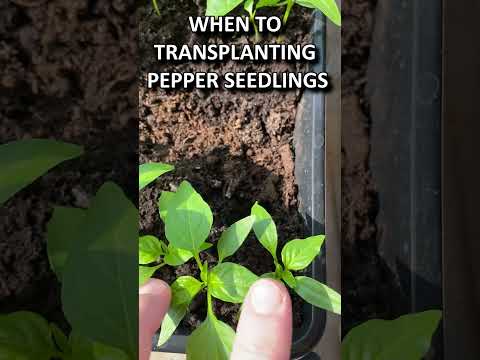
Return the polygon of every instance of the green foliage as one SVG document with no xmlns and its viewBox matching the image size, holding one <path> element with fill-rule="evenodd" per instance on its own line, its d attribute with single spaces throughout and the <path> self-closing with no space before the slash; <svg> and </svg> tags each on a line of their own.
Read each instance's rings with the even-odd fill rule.
<svg viewBox="0 0 480 360">
<path fill-rule="evenodd" d="M 0 168 L 2 169 L 0 173 L 0 206 L 13 195 L 31 183 L 52 168 L 63 162 L 80 156 L 83 152 L 82 148 L 75 145 L 44 139 L 30 139 L 11 142 L 6 144 L 0 145 Z"/>
<path fill-rule="evenodd" d="M 309 266 L 314 259 L 320 252 L 321 247 L 324 241 L 325 237 L 324 235 L 318 235 L 303 239 L 296 239 L 289 242 L 285 245 L 282 251 L 282 261 L 286 269 L 291 270 L 302 270 Z"/>
<path fill-rule="evenodd" d="M 258 239 L 265 249 L 266 248 L 268 250 L 274 259 L 275 263 L 277 263 L 277 253 L 276 255 L 278 238 L 276 226 L 272 218 L 268 212 L 261 206 L 256 202 L 251 209 L 251 214 L 255 217 L 255 221 L 253 225 L 253 229 Z"/>
<path fill-rule="evenodd" d="M 229 356 L 232 350 L 235 333 L 231 327 L 220 321 L 210 312 L 209 312 L 206 319 L 189 337 L 187 341 L 187 360 L 224 360 L 229 359 Z"/>
<path fill-rule="evenodd" d="M 137 330 L 135 320 L 137 313 L 137 295 L 132 290 L 136 276 L 130 272 L 136 261 L 136 252 L 130 237 L 137 232 L 138 212 L 114 184 L 106 184 L 100 191 L 90 210 L 60 207 L 55 208 L 51 219 L 47 226 L 47 251 L 51 267 L 61 282 L 66 316 L 72 319 L 73 331 L 68 338 L 54 323 L 50 324 L 39 315 L 28 312 L 18 312 L 0 316 L 0 359 L 19 359 L 106 360 L 132 360 L 137 358 Z M 4 170 L 0 174 L 0 204 L 50 169 L 62 162 L 80 156 L 84 151 L 78 146 L 44 139 L 32 139 L 0 145 L 0 164 Z M 76 313 L 84 315 L 84 319 L 76 318 Z M 111 289 L 106 284 L 113 285 Z"/>
<path fill-rule="evenodd" d="M 294 4 L 305 7 L 315 9 L 320 11 L 335 24 L 339 26 L 341 25 L 341 14 L 335 0 L 207 0 L 206 16 L 224 16 L 228 14 L 242 3 L 244 4 L 244 8 L 247 12 L 253 24 L 255 24 L 254 20 L 257 10 L 267 7 L 281 7 L 285 6 L 285 12 L 283 18 L 283 22 L 286 23 Z"/>
<path fill-rule="evenodd" d="M 16 313 L 5 315 L 0 315 L 0 359 L 28 359 L 49 360 L 58 353 L 57 349 L 53 341 L 52 331 L 47 321 L 40 316 L 36 314 L 28 312 L 16 312 Z"/>
<path fill-rule="evenodd" d="M 252 228 L 255 218 L 254 216 L 250 216 L 238 221 L 229 227 L 221 236 L 217 245 L 218 252 L 219 262 L 222 262 L 225 258 L 230 256 L 234 254 L 240 247 L 246 239 L 250 232 Z"/>
<path fill-rule="evenodd" d="M 340 296 L 326 286 L 308 278 L 294 276 L 290 270 L 301 270 L 307 267 L 319 253 L 324 240 L 324 235 L 313 236 L 303 240 L 296 239 L 287 244 L 282 251 L 282 257 L 285 267 L 280 264 L 277 257 L 278 234 L 274 221 L 268 212 L 256 202 L 252 208 L 250 215 L 234 223 L 222 233 L 217 243 L 218 263 L 213 266 L 206 261 L 201 261 L 201 253 L 213 245 L 207 241 L 213 222 L 213 215 L 209 206 L 187 181 L 183 181 L 175 192 L 162 192 L 158 203 L 160 219 L 164 222 L 166 242 L 163 243 L 153 236 L 141 237 L 140 250 L 140 265 L 154 263 L 151 267 L 140 266 L 140 284 L 144 283 L 158 269 L 163 265 L 178 266 L 193 259 L 196 263 L 200 272 L 199 280 L 187 275 L 176 279 L 172 285 L 172 304 L 161 326 L 158 346 L 165 344 L 172 335 L 186 314 L 192 301 L 199 292 L 206 291 L 207 301 L 207 318 L 189 337 L 187 344 L 187 359 L 192 360 L 227 360 L 232 347 L 234 332 L 229 326 L 219 321 L 215 316 L 212 305 L 212 297 L 226 302 L 242 303 L 251 285 L 260 278 L 243 266 L 230 262 L 222 262 L 227 258 L 235 254 L 253 230 L 261 244 L 269 251 L 273 258 L 276 271 L 262 276 L 284 281 L 310 302 L 325 309 L 339 313 Z M 313 294 L 318 286 L 322 291 L 318 294 Z"/>
<path fill-rule="evenodd" d="M 187 250 L 195 254 L 199 252 L 201 246 L 209 236 L 213 221 L 213 216 L 209 206 L 187 181 L 182 182 L 174 196 L 169 203 L 165 220 L 165 233 L 168 241 L 176 247 L 182 249 Z"/>
<path fill-rule="evenodd" d="M 275 273 L 264 274 L 264 277 L 272 278 L 283 281 L 308 303 L 320 308 L 337 314 L 341 314 L 341 297 L 337 292 L 323 284 L 313 279 L 304 276 L 296 277 L 290 271 L 298 271 L 307 268 L 320 253 L 321 247 L 325 239 L 325 235 L 318 235 L 309 237 L 305 239 L 298 239 L 292 240 L 285 245 L 282 250 L 282 259 L 283 265 L 278 262 L 276 254 L 277 240 L 277 234 L 276 227 L 270 214 L 261 206 L 256 202 L 252 208 L 251 212 L 255 217 L 253 228 L 256 235 L 261 244 L 270 252 L 273 258 L 276 270 Z"/>
<path fill-rule="evenodd" d="M 148 164 L 143 164 L 139 166 L 139 190 L 141 190 L 162 175 L 173 170 L 175 168 L 171 165 L 160 163 L 146 163 Z"/>
<path fill-rule="evenodd" d="M 216 298 L 226 302 L 237 303 L 242 303 L 250 287 L 259 278 L 245 267 L 232 263 L 221 263 L 214 267 L 209 274 L 208 281 L 208 287 L 211 292 L 211 295 Z"/>
<path fill-rule="evenodd" d="M 341 314 L 341 297 L 337 292 L 325 285 L 311 278 L 304 276 L 295 277 L 296 283 L 294 291 L 307 302 L 315 306 L 337 314 Z"/>
<path fill-rule="evenodd" d="M 135 272 L 131 272 L 138 262 L 134 242 L 138 235 L 138 211 L 117 186 L 112 183 L 105 183 L 98 192 L 86 214 L 84 219 L 71 240 L 68 257 L 63 270 L 62 301 L 65 314 L 75 332 L 84 337 L 122 349 L 136 359 L 138 331 L 136 321 L 138 314 L 138 295 L 132 291 L 128 291 L 137 281 Z"/>
<path fill-rule="evenodd" d="M 345 338 L 342 344 L 342 349 L 341 360 L 362 360 L 366 359 L 385 360 L 418 360 L 423 359 L 430 347 L 432 337 L 439 324 L 442 315 L 441 311 L 435 310 L 431 310 L 420 313 L 405 315 L 393 320 L 370 320 L 358 326 L 350 331 Z"/>
</svg>

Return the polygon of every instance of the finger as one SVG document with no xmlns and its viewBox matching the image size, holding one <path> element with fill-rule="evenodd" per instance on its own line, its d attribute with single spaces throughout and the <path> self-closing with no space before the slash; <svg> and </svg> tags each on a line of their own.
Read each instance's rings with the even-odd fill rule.
<svg viewBox="0 0 480 360">
<path fill-rule="evenodd" d="M 290 359 L 292 332 L 292 317 L 291 300 L 288 291 L 282 283 L 269 279 L 261 279 L 254 284 L 250 289 L 244 302 L 237 329 L 237 333 L 233 347 L 231 360 L 286 360 Z"/>
<path fill-rule="evenodd" d="M 139 289 L 139 360 L 148 360 L 150 356 L 152 342 L 152 338 L 155 333 L 160 327 L 162 321 L 168 309 L 170 303 L 171 297 L 170 289 L 166 283 L 157 279 L 151 279 Z"/>
</svg>

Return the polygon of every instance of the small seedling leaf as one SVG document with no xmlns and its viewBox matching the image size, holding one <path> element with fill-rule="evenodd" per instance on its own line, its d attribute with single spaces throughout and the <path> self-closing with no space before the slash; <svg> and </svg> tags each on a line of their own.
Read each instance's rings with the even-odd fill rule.
<svg viewBox="0 0 480 360">
<path fill-rule="evenodd" d="M 255 220 L 254 216 L 250 216 L 238 221 L 229 227 L 221 236 L 217 246 L 218 250 L 219 258 L 219 262 L 221 262 L 227 257 L 231 256 L 238 250 L 245 240 L 250 232 L 252 228 L 253 224 Z"/>
<path fill-rule="evenodd" d="M 172 295 L 171 305 L 162 323 L 161 329 L 157 346 L 163 346 L 173 334 L 181 321 L 184 317 L 188 309 L 189 304 L 202 288 L 202 283 L 190 276 L 184 276 L 179 278 L 171 285 Z"/>
<path fill-rule="evenodd" d="M 46 320 L 39 315 L 34 313 L 21 311 L 5 315 L 0 315 L 0 359 L 27 359 L 50 360 L 56 352 L 55 344 L 54 344 L 50 326 Z"/>
<path fill-rule="evenodd" d="M 432 337 L 438 326 L 442 315 L 441 311 L 434 310 L 424 312 L 406 315 L 390 321 L 377 319 L 368 321 L 356 327 L 349 332 L 342 343 L 341 360 L 361 360 L 365 359 L 386 360 L 414 360 L 423 359 L 430 347 Z"/>
<path fill-rule="evenodd" d="M 154 236 L 150 235 L 146 235 L 139 238 L 139 264 L 143 265 L 158 261 L 159 257 L 164 254 L 161 241 Z"/>
<path fill-rule="evenodd" d="M 336 25 L 341 26 L 341 14 L 335 0 L 295 0 L 296 4 L 306 7 L 310 8 L 314 8 L 319 10 Z"/>
<path fill-rule="evenodd" d="M 235 333 L 231 327 L 215 318 L 214 316 L 209 314 L 206 319 L 189 337 L 187 341 L 187 360 L 224 360 L 229 359 L 232 350 Z"/>
<path fill-rule="evenodd" d="M 304 269 L 309 265 L 320 252 L 321 247 L 324 241 L 325 237 L 324 235 L 318 235 L 303 239 L 296 239 L 287 243 L 282 250 L 282 261 L 286 269 L 297 271 Z"/>
<path fill-rule="evenodd" d="M 28 185 L 54 167 L 63 162 L 77 157 L 82 155 L 83 151 L 82 147 L 70 144 L 44 139 L 30 139 L 11 142 L 6 144 L 0 145 L 0 206 L 13 195 Z"/>
<path fill-rule="evenodd" d="M 190 251 L 195 255 L 200 251 L 200 247 L 205 241 L 209 235 L 213 220 L 213 215 L 209 206 L 187 181 L 183 181 L 177 191 L 168 208 L 168 215 L 165 220 L 165 233 L 169 243 L 178 248 Z"/>
<path fill-rule="evenodd" d="M 233 10 L 245 0 L 207 0 L 206 16 L 225 16 Z"/>
<path fill-rule="evenodd" d="M 160 163 L 147 163 L 139 166 L 139 190 L 141 190 L 162 175 L 173 170 L 174 168 L 172 165 Z"/>
<path fill-rule="evenodd" d="M 139 278 L 138 282 L 139 286 L 141 286 L 145 284 L 161 266 L 161 265 L 150 267 L 152 266 L 139 266 Z"/>
<path fill-rule="evenodd" d="M 240 265 L 232 263 L 223 263 L 216 266 L 210 271 L 208 279 L 208 287 L 213 297 L 217 298 L 224 301 L 234 303 L 242 303 L 250 287 L 259 277 L 246 268 Z"/>
<path fill-rule="evenodd" d="M 55 207 L 52 217 L 47 226 L 47 251 L 50 265 L 59 280 L 62 281 L 62 274 L 64 266 L 67 260 L 71 239 L 84 220 L 86 215 L 86 211 L 82 209 L 62 207 Z"/>
<path fill-rule="evenodd" d="M 168 265 L 173 266 L 179 266 L 185 263 L 191 259 L 193 255 L 190 251 L 176 248 L 169 243 L 167 253 L 164 258 L 164 262 Z M 213 246 L 213 244 L 206 242 L 200 246 L 200 251 L 206 250 Z"/>
<path fill-rule="evenodd" d="M 263 246 L 270 252 L 273 257 L 276 262 L 277 258 L 276 252 L 278 239 L 276 226 L 272 218 L 268 212 L 261 206 L 257 203 L 255 203 L 251 210 L 251 214 L 255 217 L 253 228 L 257 238 Z"/>
<path fill-rule="evenodd" d="M 336 291 L 321 283 L 311 278 L 303 276 L 295 277 L 296 281 L 296 285 L 294 291 L 307 302 L 317 307 L 337 314 L 341 314 L 341 296 Z"/>
</svg>

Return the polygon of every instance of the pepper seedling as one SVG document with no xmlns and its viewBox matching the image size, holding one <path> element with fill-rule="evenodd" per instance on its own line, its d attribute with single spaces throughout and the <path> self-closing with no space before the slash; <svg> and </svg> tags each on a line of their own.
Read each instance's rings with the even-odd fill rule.
<svg viewBox="0 0 480 360">
<path fill-rule="evenodd" d="M 158 342 L 158 346 L 164 345 L 173 334 L 186 314 L 193 299 L 202 291 L 206 292 L 207 302 L 207 313 L 205 321 L 188 337 L 186 351 L 188 360 L 228 360 L 231 351 L 235 332 L 230 326 L 220 321 L 215 315 L 212 303 L 214 298 L 226 302 L 242 304 L 251 285 L 260 278 L 248 269 L 240 265 L 225 260 L 234 254 L 242 245 L 253 229 L 260 241 L 274 257 L 276 271 L 266 276 L 286 281 L 302 297 L 310 303 L 336 313 L 340 313 L 340 295 L 324 285 L 306 277 L 294 277 L 290 271 L 303 269 L 309 265 L 318 254 L 324 239 L 321 235 L 302 240 L 294 240 L 285 246 L 282 259 L 285 267 L 281 265 L 276 256 L 277 237 L 275 224 L 266 210 L 256 203 L 252 209 L 252 214 L 234 223 L 222 233 L 216 245 L 219 261 L 215 264 L 201 261 L 200 253 L 213 246 L 206 241 L 209 237 L 213 222 L 213 215 L 209 206 L 188 181 L 183 181 L 175 192 L 163 191 L 158 201 L 159 215 L 164 224 L 166 241 L 162 241 L 151 235 L 143 236 L 139 239 L 140 285 L 148 280 L 156 270 L 165 265 L 180 266 L 191 259 L 195 260 L 199 270 L 199 279 L 192 276 L 181 276 L 171 284 L 172 296 L 170 308 L 162 323 Z"/>
<path fill-rule="evenodd" d="M 304 276 L 294 276 L 291 271 L 299 271 L 308 267 L 319 254 L 325 239 L 325 235 L 318 235 L 309 237 L 305 239 L 298 239 L 292 240 L 285 244 L 282 250 L 281 255 L 282 265 L 278 259 L 277 254 L 277 248 L 278 238 L 276 226 L 270 214 L 261 206 L 256 202 L 251 209 L 251 213 L 255 218 L 253 229 L 257 238 L 263 246 L 272 256 L 275 267 L 275 272 L 262 275 L 262 277 L 266 277 L 284 281 L 293 290 L 303 299 L 312 305 L 329 311 L 337 314 L 341 314 L 341 296 L 334 290 L 312 278 Z"/>
</svg>

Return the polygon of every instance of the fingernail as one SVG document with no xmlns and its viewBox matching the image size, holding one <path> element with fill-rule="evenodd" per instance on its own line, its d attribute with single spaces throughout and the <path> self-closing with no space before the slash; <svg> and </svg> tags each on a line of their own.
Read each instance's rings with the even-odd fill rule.
<svg viewBox="0 0 480 360">
<path fill-rule="evenodd" d="M 157 295 L 162 294 L 169 290 L 169 289 L 168 285 L 164 282 L 158 279 L 150 279 L 148 282 L 139 288 L 139 295 Z"/>
<path fill-rule="evenodd" d="M 255 311 L 261 315 L 271 315 L 277 312 L 280 306 L 284 300 L 284 295 L 278 284 L 271 280 L 261 280 L 254 284 L 251 293 L 251 302 Z"/>
</svg>

